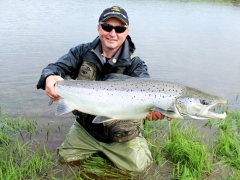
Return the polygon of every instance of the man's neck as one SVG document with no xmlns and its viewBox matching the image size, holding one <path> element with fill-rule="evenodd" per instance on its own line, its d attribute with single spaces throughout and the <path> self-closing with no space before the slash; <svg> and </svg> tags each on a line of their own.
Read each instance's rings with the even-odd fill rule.
<svg viewBox="0 0 240 180">
<path fill-rule="evenodd" d="M 115 55 L 119 48 L 117 49 L 107 49 L 102 47 L 102 54 L 107 58 L 111 58 Z"/>
</svg>

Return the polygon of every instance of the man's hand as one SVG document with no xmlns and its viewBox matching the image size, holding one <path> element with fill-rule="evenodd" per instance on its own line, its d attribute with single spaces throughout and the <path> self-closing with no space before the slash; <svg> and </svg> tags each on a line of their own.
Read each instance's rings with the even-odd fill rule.
<svg viewBox="0 0 240 180">
<path fill-rule="evenodd" d="M 165 116 L 162 114 L 156 111 L 152 111 L 147 115 L 147 119 L 150 121 L 154 120 L 155 121 L 160 119 L 160 120 L 164 119 Z M 168 117 L 167 116 L 167 120 L 170 121 L 172 120 L 172 118 Z"/>
<path fill-rule="evenodd" d="M 61 76 L 51 75 L 46 78 L 45 89 L 45 94 L 49 96 L 53 101 L 56 101 L 60 99 L 60 95 L 59 97 L 55 92 L 55 84 L 59 81 L 63 80 L 63 78 Z"/>
</svg>

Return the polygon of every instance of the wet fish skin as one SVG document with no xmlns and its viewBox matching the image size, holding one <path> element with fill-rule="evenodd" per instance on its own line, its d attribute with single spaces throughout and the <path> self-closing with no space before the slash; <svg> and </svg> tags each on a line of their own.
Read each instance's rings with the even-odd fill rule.
<svg viewBox="0 0 240 180">
<path fill-rule="evenodd" d="M 144 119 L 148 113 L 152 110 L 158 111 L 168 117 L 180 119 L 208 119 L 212 118 L 223 119 L 226 117 L 226 113 L 219 114 L 210 111 L 210 108 L 218 104 L 226 104 L 227 102 L 225 99 L 205 93 L 199 90 L 176 83 L 161 81 L 149 78 L 134 78 L 124 75 L 120 75 L 112 74 L 107 81 L 64 80 L 57 83 L 55 87 L 56 94 L 62 97 L 59 101 L 56 113 L 56 115 L 61 115 L 76 110 L 97 116 L 93 121 L 95 123 L 100 123 L 115 120 L 129 120 Z"/>
</svg>

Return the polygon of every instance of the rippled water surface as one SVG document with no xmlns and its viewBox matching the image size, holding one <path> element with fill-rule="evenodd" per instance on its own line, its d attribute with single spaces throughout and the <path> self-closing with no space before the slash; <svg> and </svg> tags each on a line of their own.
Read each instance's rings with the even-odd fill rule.
<svg viewBox="0 0 240 180">
<path fill-rule="evenodd" d="M 155 1 L 109 1 L 111 0 L 101 2 L 76 0 L 46 1 L 34 0 L 30 1 L 20 0 L 0 1 L 1 10 L 0 16 L 0 107 L 3 112 L 29 116 L 54 117 L 56 103 L 48 108 L 47 104 L 49 100 L 42 90 L 37 90 L 36 85 L 42 70 L 47 64 L 54 62 L 61 56 L 68 52 L 70 48 L 82 43 L 91 42 L 97 35 L 97 24 L 99 16 L 104 9 L 113 5 L 119 5 L 126 9 L 130 18 L 130 34 L 137 48 L 136 52 L 148 65 L 151 76 L 159 79 L 181 83 L 228 99 L 230 108 L 240 110 L 240 101 L 238 97 L 240 90 L 240 7 L 232 3 L 225 4 L 201 2 Z"/>
</svg>

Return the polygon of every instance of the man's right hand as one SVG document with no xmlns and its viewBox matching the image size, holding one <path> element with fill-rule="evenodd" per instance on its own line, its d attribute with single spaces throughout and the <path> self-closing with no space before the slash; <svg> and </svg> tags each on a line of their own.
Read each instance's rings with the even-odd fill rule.
<svg viewBox="0 0 240 180">
<path fill-rule="evenodd" d="M 59 97 L 55 92 L 55 86 L 57 82 L 62 80 L 64 79 L 60 76 L 55 75 L 51 75 L 46 78 L 45 87 L 45 94 L 49 96 L 53 101 L 56 101 L 60 99 L 60 95 Z"/>
</svg>

